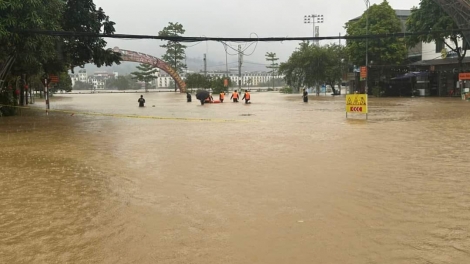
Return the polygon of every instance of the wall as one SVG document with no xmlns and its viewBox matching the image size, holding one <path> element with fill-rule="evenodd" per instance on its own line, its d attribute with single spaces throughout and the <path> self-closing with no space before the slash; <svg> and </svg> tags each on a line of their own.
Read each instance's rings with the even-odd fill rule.
<svg viewBox="0 0 470 264">
<path fill-rule="evenodd" d="M 430 42 L 432 43 L 422 43 L 422 60 L 427 60 L 442 59 L 441 54 L 441 52 L 436 52 L 436 43 L 434 42 Z M 447 40 L 447 43 L 453 47 L 455 47 L 452 43 L 451 45 L 451 41 Z M 444 46 L 448 53 L 451 52 L 449 48 L 446 46 Z M 459 42 L 459 45 L 463 44 L 462 43 L 461 39 Z"/>
</svg>

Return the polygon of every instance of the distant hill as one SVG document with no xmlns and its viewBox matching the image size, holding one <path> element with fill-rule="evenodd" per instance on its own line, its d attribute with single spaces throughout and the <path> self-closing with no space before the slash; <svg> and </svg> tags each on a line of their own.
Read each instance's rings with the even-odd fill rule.
<svg viewBox="0 0 470 264">
<path fill-rule="evenodd" d="M 92 64 L 86 64 L 84 68 L 86 69 L 88 73 L 92 73 L 96 71 L 118 72 L 121 75 L 126 75 L 136 70 L 138 63 L 130 62 L 123 62 L 119 65 L 114 65 L 110 67 L 103 67 L 99 68 Z M 187 58 L 186 62 L 188 67 L 188 70 L 193 71 L 199 71 L 204 69 L 202 58 Z M 257 71 L 266 71 L 266 66 L 248 61 L 244 61 L 242 69 L 243 72 L 248 71 L 248 72 Z M 226 67 L 225 61 L 213 61 L 208 59 L 208 71 L 212 71 L 216 70 L 225 71 Z M 232 61 L 231 63 L 229 60 L 229 68 L 237 68 L 237 62 Z M 73 70 L 76 72 L 81 68 L 77 67 Z"/>
</svg>

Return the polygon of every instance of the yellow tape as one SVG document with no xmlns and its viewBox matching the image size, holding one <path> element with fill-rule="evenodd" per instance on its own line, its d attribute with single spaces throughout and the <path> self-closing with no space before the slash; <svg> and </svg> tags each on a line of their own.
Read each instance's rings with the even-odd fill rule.
<svg viewBox="0 0 470 264">
<path fill-rule="evenodd" d="M 174 117 L 170 117 L 148 116 L 130 115 L 118 114 L 111 114 L 92 112 L 85 112 L 65 110 L 55 109 L 49 109 L 48 112 L 54 112 L 70 114 L 75 115 L 75 114 L 80 115 L 98 116 L 102 116 L 118 118 L 129 118 L 146 119 L 165 120 L 188 121 L 197 121 L 220 122 L 253 122 L 255 121 L 243 120 L 233 120 L 223 119 L 201 118 L 194 118 Z M 46 109 L 41 109 L 36 107 L 14 106 L 8 105 L 4 105 L 0 104 L 0 106 L 3 106 L 23 109 L 38 110 L 43 111 Z"/>
</svg>

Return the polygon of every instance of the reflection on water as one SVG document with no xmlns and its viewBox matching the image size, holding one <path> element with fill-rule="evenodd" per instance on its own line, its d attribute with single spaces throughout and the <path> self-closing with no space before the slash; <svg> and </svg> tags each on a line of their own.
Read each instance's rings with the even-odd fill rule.
<svg viewBox="0 0 470 264">
<path fill-rule="evenodd" d="M 345 119 L 344 97 L 312 97 L 308 104 L 301 103 L 301 95 L 282 95 L 275 93 L 253 93 L 252 105 L 228 103 L 201 106 L 196 103 L 185 103 L 185 95 L 169 93 L 144 94 L 148 107 L 137 108 L 137 94 L 114 94 L 72 95 L 53 98 L 52 109 L 72 110 L 75 114 L 55 112 L 46 117 L 42 111 L 27 110 L 17 117 L 0 119 L 0 263 L 333 263 L 467 263 L 470 258 L 470 166 L 468 133 L 470 126 L 467 102 L 447 98 L 431 99 L 416 98 L 386 99 L 371 99 L 369 121 L 362 116 Z M 148 116 L 238 120 L 251 122 L 228 122 L 161 120 L 79 115 L 86 112 Z M 38 101 L 35 107 L 44 108 Z"/>
</svg>

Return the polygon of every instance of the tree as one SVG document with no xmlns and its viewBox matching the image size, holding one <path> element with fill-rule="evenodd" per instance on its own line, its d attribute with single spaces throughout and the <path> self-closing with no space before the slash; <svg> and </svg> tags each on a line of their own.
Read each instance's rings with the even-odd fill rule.
<svg viewBox="0 0 470 264">
<path fill-rule="evenodd" d="M 148 84 L 153 80 L 158 78 L 155 74 L 158 70 L 151 65 L 147 64 L 140 64 L 140 65 L 136 67 L 139 71 L 137 72 L 132 72 L 131 74 L 135 76 L 132 78 L 145 83 L 145 92 L 148 92 Z"/>
<path fill-rule="evenodd" d="M 326 53 L 328 54 L 327 59 L 323 67 L 324 71 L 324 79 L 325 83 L 331 86 L 335 94 L 340 93 L 341 91 L 341 83 L 343 70 L 343 66 L 342 61 L 346 56 L 346 52 L 344 46 L 341 46 L 334 44 L 330 45 L 327 45 L 325 48 Z M 337 82 L 339 89 L 338 93 L 334 88 Z"/>
<path fill-rule="evenodd" d="M 74 90 L 89 90 L 93 89 L 93 84 L 79 81 L 76 81 L 73 87 Z"/>
<path fill-rule="evenodd" d="M 285 86 L 286 84 L 285 79 L 281 78 L 275 78 L 274 81 L 275 86 Z M 268 82 L 260 82 L 256 85 L 259 87 L 269 87 L 272 83 L 271 84 L 268 80 Z"/>
<path fill-rule="evenodd" d="M 311 87 L 320 82 L 322 78 L 321 69 L 322 71 L 321 63 L 324 62 L 324 56 L 326 56 L 321 47 L 315 45 L 311 45 L 307 42 L 302 42 L 289 58 L 287 62 L 281 63 L 279 69 L 279 73 L 284 74 L 286 83 L 293 88 L 293 92 L 298 92 L 301 87 L 305 86 L 309 86 Z"/>
<path fill-rule="evenodd" d="M 23 33 L 21 31 L 33 29 L 44 30 L 61 30 L 60 22 L 62 10 L 64 3 L 60 0 L 12 0 L 7 2 L 0 4 L 0 46 L 3 48 L 0 52 L 0 60 L 10 57 L 15 57 L 15 62 L 11 70 L 12 74 L 18 76 L 22 74 L 34 75 L 38 73 L 42 70 L 44 65 L 51 65 L 57 62 L 57 58 L 56 45 L 60 39 L 56 37 Z M 55 65 L 54 69 L 56 74 L 63 69 L 64 64 Z"/>
<path fill-rule="evenodd" d="M 159 47 L 166 48 L 166 53 L 161 58 L 175 69 L 174 70 L 180 74 L 182 74 L 184 69 L 186 69 L 186 65 L 183 61 L 185 57 L 185 52 L 186 46 L 174 41 L 167 41 L 167 43 Z M 169 22 L 169 25 L 163 28 L 163 30 L 159 32 L 159 36 L 167 36 L 176 37 L 181 35 L 185 33 L 185 30 L 182 24 Z M 177 87 L 175 82 L 175 91 L 176 93 Z"/>
<path fill-rule="evenodd" d="M 342 69 L 341 60 L 345 55 L 344 47 L 333 44 L 334 45 L 327 45 L 322 47 L 304 42 L 303 42 L 297 50 L 293 52 L 288 61 L 281 64 L 279 70 L 280 73 L 284 74 L 286 83 L 292 87 L 295 92 L 298 92 L 300 88 L 304 86 L 311 87 L 323 83 L 330 84 L 333 88 L 335 83 L 341 81 Z"/>
<path fill-rule="evenodd" d="M 63 72 L 58 76 L 59 78 L 59 82 L 52 87 L 52 93 L 56 93 L 58 91 L 72 92 L 72 81 L 70 77 L 67 72 Z"/>
<path fill-rule="evenodd" d="M 62 57 L 67 63 L 70 69 L 92 62 L 99 67 L 105 65 L 110 66 L 114 63 L 119 65 L 121 59 L 120 54 L 116 53 L 111 49 L 106 49 L 107 42 L 103 38 L 93 37 L 74 36 L 72 37 L 65 37 L 63 44 L 58 47 L 62 50 Z M 93 33 L 114 34 L 115 30 L 114 26 L 114 22 L 109 20 L 109 16 L 106 15 L 102 8 L 97 9 L 92 0 L 67 0 L 62 13 L 62 30 L 81 33 Z"/>
<path fill-rule="evenodd" d="M 106 85 L 105 83 L 106 88 L 110 89 L 127 90 L 131 88 L 131 83 L 129 79 L 124 76 L 118 76 L 118 78 L 113 78 L 106 80 Z"/>
<path fill-rule="evenodd" d="M 193 89 L 196 88 L 204 88 L 210 86 L 210 84 L 207 84 L 210 82 L 208 77 L 198 73 L 191 73 L 193 74 L 188 74 L 185 81 L 187 88 Z"/>
<path fill-rule="evenodd" d="M 169 84 L 168 82 L 168 87 L 175 87 L 176 84 L 175 83 L 173 79 L 170 79 Z"/>
<path fill-rule="evenodd" d="M 12 0 L 4 5 L 0 5 L 0 42 L 2 49 L 0 56 L 13 56 L 17 59 L 12 70 L 14 74 L 38 74 L 41 70 L 47 73 L 59 74 L 66 68 L 72 68 L 92 62 L 98 66 L 105 65 L 109 66 L 120 61 L 120 55 L 109 49 L 105 49 L 107 43 L 103 38 L 78 36 L 68 37 L 58 37 L 28 33 L 27 30 L 45 30 L 68 31 L 83 33 L 97 33 L 114 34 L 114 22 L 110 21 L 101 8 L 97 9 L 92 0 Z"/>
<path fill-rule="evenodd" d="M 462 31 L 460 31 L 458 26 L 454 21 L 442 8 L 442 7 L 433 0 L 420 0 L 419 8 L 415 7 L 411 10 L 411 14 L 406 23 L 408 31 L 413 32 L 419 32 L 440 31 L 439 33 L 431 33 L 411 36 L 406 38 L 406 43 L 411 46 L 414 46 L 422 42 L 428 43 L 433 42 L 439 42 L 444 43 L 445 46 L 457 54 L 458 58 L 459 68 L 463 70 L 463 64 L 462 62 L 466 55 L 466 49 L 461 47 L 467 45 L 464 39 Z"/>
<path fill-rule="evenodd" d="M 92 0 L 8 0 L 0 3 L 0 47 L 0 63 L 14 57 L 14 65 L 9 70 L 10 74 L 17 77 L 26 74 L 26 76 L 42 76 L 48 74 L 60 74 L 66 72 L 68 68 L 72 68 L 92 62 L 98 66 L 109 65 L 120 62 L 120 54 L 114 52 L 110 49 L 106 49 L 106 41 L 99 37 L 69 36 L 58 36 L 34 34 L 31 30 L 66 31 L 70 31 L 82 33 L 97 33 L 114 34 L 114 22 L 110 21 L 101 8 L 97 9 Z M 21 95 L 23 95 L 23 86 L 21 86 Z M 21 105 L 24 101 L 20 99 Z"/>
<path fill-rule="evenodd" d="M 228 79 L 228 83 L 230 87 L 231 83 L 231 80 L 225 77 L 226 76 L 222 77 L 217 76 L 217 77 L 206 76 L 202 74 L 196 73 L 192 73 L 194 74 L 188 74 L 185 81 L 187 86 L 187 88 L 193 89 L 194 88 L 213 89 L 211 90 L 215 93 L 220 93 L 226 90 L 228 88 L 223 84 L 225 83 L 224 79 Z"/>
<path fill-rule="evenodd" d="M 370 38 L 368 42 L 368 54 L 369 60 L 373 61 L 377 65 L 397 65 L 403 62 L 407 54 L 407 50 L 403 39 L 394 37 L 383 37 L 385 38 L 375 39 Z M 382 34 L 400 33 L 402 29 L 401 23 L 395 12 L 387 1 L 383 1 L 380 5 L 374 4 L 365 12 L 368 12 L 369 24 L 368 31 L 369 35 Z M 365 65 L 366 43 L 366 39 L 359 40 L 348 40 L 346 49 L 351 61 L 357 65 Z M 364 13 L 359 20 L 347 22 L 345 26 L 348 36 L 366 36 L 366 13 Z"/>
<path fill-rule="evenodd" d="M 267 52 L 265 56 L 267 61 L 271 64 L 266 67 L 272 71 L 268 72 L 272 74 L 272 79 L 273 89 L 275 88 L 274 85 L 274 80 L 275 76 L 278 71 L 279 67 L 279 65 L 276 61 L 280 59 L 276 57 L 276 53 L 271 52 Z"/>
</svg>

